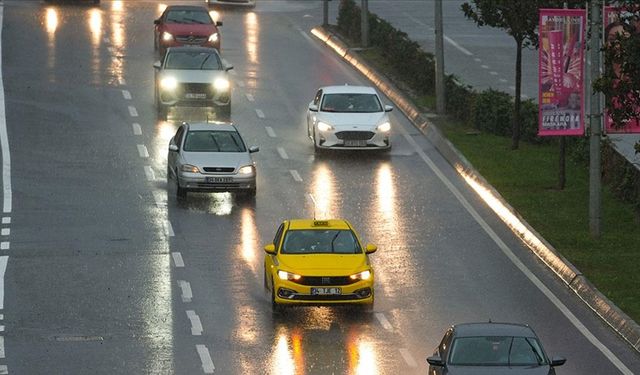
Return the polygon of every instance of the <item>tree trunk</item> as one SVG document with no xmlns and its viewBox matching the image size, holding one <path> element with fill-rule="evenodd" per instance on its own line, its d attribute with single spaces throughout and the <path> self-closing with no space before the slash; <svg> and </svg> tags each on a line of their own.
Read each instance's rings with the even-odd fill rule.
<svg viewBox="0 0 640 375">
<path fill-rule="evenodd" d="M 520 112 L 521 102 L 520 104 L 521 96 L 521 79 L 522 71 L 521 73 L 522 50 L 522 39 L 516 39 L 517 46 L 516 67 L 515 94 L 515 98 L 513 118 L 512 129 L 512 150 L 515 150 L 519 148 L 520 132 Z"/>
</svg>

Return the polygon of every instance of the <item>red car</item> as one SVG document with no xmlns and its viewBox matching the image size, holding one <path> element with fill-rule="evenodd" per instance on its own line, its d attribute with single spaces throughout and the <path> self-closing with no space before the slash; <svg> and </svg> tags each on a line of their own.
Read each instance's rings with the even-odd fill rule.
<svg viewBox="0 0 640 375">
<path fill-rule="evenodd" d="M 187 45 L 193 45 L 207 47 L 212 47 L 220 50 L 221 41 L 218 26 L 222 26 L 222 22 L 213 21 L 207 8 L 201 6 L 169 5 L 159 18 L 155 20 L 154 45 L 155 49 L 159 51 L 161 57 L 164 56 L 165 52 L 168 47 Z"/>
</svg>

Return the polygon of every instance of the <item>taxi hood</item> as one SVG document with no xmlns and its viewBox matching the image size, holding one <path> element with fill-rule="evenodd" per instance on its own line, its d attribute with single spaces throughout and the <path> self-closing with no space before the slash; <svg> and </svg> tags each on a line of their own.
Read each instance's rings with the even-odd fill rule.
<svg viewBox="0 0 640 375">
<path fill-rule="evenodd" d="M 368 263 L 366 254 L 297 254 L 293 255 L 289 254 L 280 254 L 278 257 L 280 266 L 290 272 L 303 274 L 306 276 L 344 276 L 361 271 Z"/>
</svg>

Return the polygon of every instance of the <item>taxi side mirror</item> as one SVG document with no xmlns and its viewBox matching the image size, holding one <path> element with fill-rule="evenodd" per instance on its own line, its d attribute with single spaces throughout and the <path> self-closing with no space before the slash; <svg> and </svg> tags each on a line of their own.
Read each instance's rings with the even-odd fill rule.
<svg viewBox="0 0 640 375">
<path fill-rule="evenodd" d="M 268 254 L 275 255 L 276 253 L 275 245 L 274 244 L 271 244 L 264 246 L 264 251 Z"/>
<path fill-rule="evenodd" d="M 367 244 L 366 247 L 365 252 L 366 254 L 370 254 L 376 252 L 377 250 L 377 246 L 373 244 Z"/>
</svg>

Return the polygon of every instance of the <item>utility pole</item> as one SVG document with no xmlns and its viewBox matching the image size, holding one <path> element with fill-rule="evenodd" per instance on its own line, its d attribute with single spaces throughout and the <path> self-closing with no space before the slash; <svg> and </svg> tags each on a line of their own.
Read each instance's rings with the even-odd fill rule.
<svg viewBox="0 0 640 375">
<path fill-rule="evenodd" d="M 601 234 L 601 152 L 600 147 L 602 127 L 602 122 L 600 102 L 600 94 L 592 93 L 590 103 L 590 146 L 589 187 L 589 227 L 592 237 L 599 238 Z M 601 13 L 601 0 L 591 0 L 591 20 L 590 24 L 591 36 L 590 46 L 591 50 L 591 78 L 593 82 L 600 77 L 600 51 L 601 47 L 600 36 L 600 28 L 602 24 Z"/>
<path fill-rule="evenodd" d="M 435 0 L 435 42 L 436 62 L 435 66 L 436 72 L 435 81 L 436 95 L 436 110 L 438 114 L 443 115 L 446 111 L 446 91 L 444 79 L 445 79 L 444 66 L 444 55 L 443 32 L 442 9 L 442 0 Z"/>
<path fill-rule="evenodd" d="M 328 1 L 330 0 L 323 0 L 323 27 L 327 27 L 328 25 Z"/>
<path fill-rule="evenodd" d="M 361 0 L 361 42 L 362 48 L 367 48 L 369 43 L 369 33 L 368 0 Z"/>
</svg>

